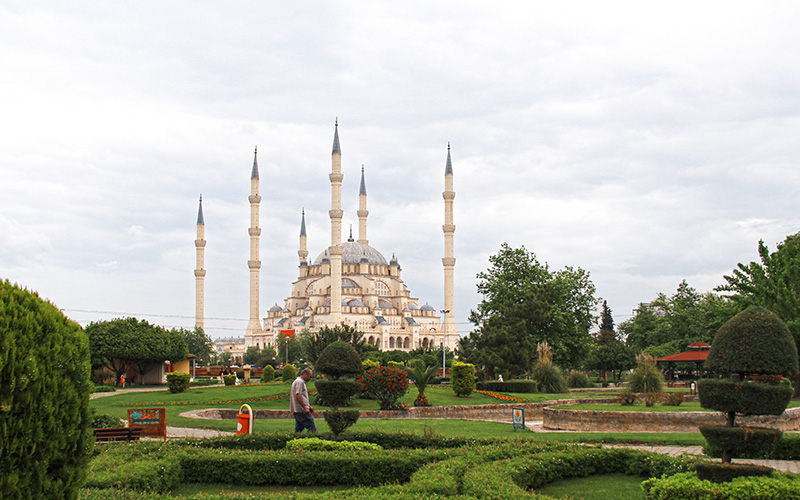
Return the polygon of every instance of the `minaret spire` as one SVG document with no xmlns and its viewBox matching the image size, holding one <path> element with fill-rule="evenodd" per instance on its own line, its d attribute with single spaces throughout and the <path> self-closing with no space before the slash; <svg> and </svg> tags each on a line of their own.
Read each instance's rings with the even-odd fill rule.
<svg viewBox="0 0 800 500">
<path fill-rule="evenodd" d="M 367 194 L 365 180 L 364 166 L 362 164 L 361 175 L 361 179 L 359 193 L 359 209 L 357 213 L 359 220 L 359 236 L 358 243 L 368 244 L 367 231 L 367 218 L 369 213 L 367 209 Z"/>
<path fill-rule="evenodd" d="M 444 268 L 444 315 L 442 329 L 444 335 L 442 340 L 447 348 L 454 348 L 458 340 L 458 331 L 454 319 L 454 268 L 456 261 L 454 257 L 454 236 L 455 228 L 453 214 L 453 209 L 455 194 L 453 187 L 453 172 L 449 141 L 448 147 L 445 171 L 445 189 L 443 194 L 445 213 L 443 229 L 444 237 L 444 257 L 442 261 Z"/>
<path fill-rule="evenodd" d="M 343 212 L 341 206 L 341 187 L 343 176 L 341 169 L 341 151 L 338 132 L 338 117 L 335 123 L 335 131 L 332 152 L 332 171 L 329 177 L 331 184 L 331 209 L 329 213 L 331 224 L 330 268 L 331 272 L 331 306 L 329 323 L 332 327 L 341 323 L 342 277 L 342 243 L 341 227 Z"/>
<path fill-rule="evenodd" d="M 204 236 L 204 220 L 202 204 L 202 195 L 200 195 L 197 222 L 197 231 L 195 243 L 196 249 L 196 266 L 194 273 L 196 280 L 196 309 L 195 328 L 202 329 L 204 326 L 204 278 L 206 274 L 204 267 L 204 250 L 206 243 Z"/>
<path fill-rule="evenodd" d="M 307 264 L 306 259 L 308 255 L 307 246 L 307 237 L 306 230 L 305 213 L 303 208 L 302 213 L 301 222 L 300 237 L 300 241 L 299 246 L 298 255 L 300 259 L 300 265 L 302 266 Z"/>
<path fill-rule="evenodd" d="M 259 194 L 259 175 L 257 159 L 257 147 L 255 147 L 253 165 L 251 175 L 251 193 L 248 198 L 251 210 L 251 223 L 248 231 L 250 238 L 250 258 L 247 263 L 250 271 L 250 291 L 249 320 L 245 336 L 245 345 L 249 346 L 255 343 L 251 336 L 263 330 L 259 317 L 259 278 L 261 263 L 259 256 L 259 250 L 261 230 L 259 226 L 259 217 L 261 196 Z"/>
</svg>

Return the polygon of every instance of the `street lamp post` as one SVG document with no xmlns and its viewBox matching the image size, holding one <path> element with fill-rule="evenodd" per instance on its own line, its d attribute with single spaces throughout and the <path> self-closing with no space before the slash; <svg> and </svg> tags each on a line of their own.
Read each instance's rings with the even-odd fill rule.
<svg viewBox="0 0 800 500">
<path fill-rule="evenodd" d="M 445 323 L 445 327 L 443 330 L 443 339 L 442 343 L 443 359 L 443 378 L 446 377 L 446 336 L 447 332 L 446 327 L 447 318 L 446 315 L 450 313 L 450 310 L 443 310 L 439 311 L 446 317 L 444 319 Z"/>
</svg>

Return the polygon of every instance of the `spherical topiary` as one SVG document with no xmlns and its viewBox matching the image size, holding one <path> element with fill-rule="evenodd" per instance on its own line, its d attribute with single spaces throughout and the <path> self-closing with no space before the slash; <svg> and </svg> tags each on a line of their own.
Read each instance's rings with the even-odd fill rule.
<svg viewBox="0 0 800 500">
<path fill-rule="evenodd" d="M 290 364 L 285 364 L 282 369 L 281 375 L 283 382 L 293 382 L 297 377 L 297 372 L 295 368 Z"/>
<path fill-rule="evenodd" d="M 737 315 L 722 326 L 714 338 L 708 357 L 705 363 L 705 369 L 721 374 L 772 374 L 788 376 L 796 374 L 798 369 L 798 353 L 794 340 L 785 324 L 772 313 L 762 308 L 751 307 Z"/>
<path fill-rule="evenodd" d="M 0 283 L 0 497 L 7 499 L 35 498 L 40 499 L 74 499 L 85 478 L 85 471 L 91 449 L 91 432 L 89 425 L 90 364 L 88 339 L 79 325 L 66 318 L 56 307 L 30 292 L 4 281 Z"/>
<path fill-rule="evenodd" d="M 314 367 L 321 373 L 333 380 L 337 380 L 341 376 L 361 373 L 363 370 L 362 362 L 360 356 L 351 344 L 341 341 L 337 341 L 330 344 L 324 349 Z"/>
</svg>

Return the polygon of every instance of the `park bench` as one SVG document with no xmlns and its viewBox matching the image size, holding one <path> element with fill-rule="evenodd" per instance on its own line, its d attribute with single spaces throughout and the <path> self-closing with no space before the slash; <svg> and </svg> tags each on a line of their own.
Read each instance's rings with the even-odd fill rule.
<svg viewBox="0 0 800 500">
<path fill-rule="evenodd" d="M 117 428 L 94 428 L 94 434 L 96 442 L 120 442 L 139 441 L 142 430 L 142 427 L 121 427 Z"/>
</svg>

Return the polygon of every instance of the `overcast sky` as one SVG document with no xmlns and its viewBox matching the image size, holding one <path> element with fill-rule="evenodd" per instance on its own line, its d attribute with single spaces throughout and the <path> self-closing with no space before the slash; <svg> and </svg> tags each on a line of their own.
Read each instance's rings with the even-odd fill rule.
<svg viewBox="0 0 800 500">
<path fill-rule="evenodd" d="M 473 329 L 466 317 L 479 301 L 476 277 L 503 242 L 527 248 L 553 268 L 584 267 L 619 324 L 633 308 L 663 292 L 671 295 L 684 278 L 701 293 L 721 284 L 738 262 L 756 261 L 759 238 L 771 247 L 800 229 L 800 138 L 800 4 L 793 2 L 519 2 L 231 2 L 4 2 L 0 9 L 0 276 L 39 292 L 80 323 L 132 314 L 169 327 L 194 325 L 195 226 L 198 197 L 203 194 L 206 229 L 206 330 L 214 337 L 243 335 L 248 318 L 249 180 L 254 145 L 258 146 L 261 177 L 261 317 L 276 302 L 282 305 L 297 274 L 300 213 L 306 210 L 310 259 L 330 243 L 330 168 L 334 121 L 338 116 L 343 162 L 344 232 L 353 223 L 356 232 L 360 167 L 365 165 L 369 208 L 369 241 L 388 258 L 396 254 L 413 297 L 443 308 L 443 178 L 448 140 L 452 146 L 455 188 L 456 320 L 462 335 Z"/>
</svg>

